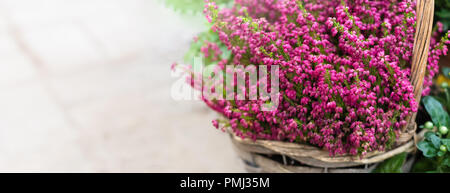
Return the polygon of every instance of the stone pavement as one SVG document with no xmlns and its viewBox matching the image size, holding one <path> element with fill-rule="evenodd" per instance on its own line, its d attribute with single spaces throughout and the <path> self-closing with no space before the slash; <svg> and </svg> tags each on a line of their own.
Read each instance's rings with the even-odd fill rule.
<svg viewBox="0 0 450 193">
<path fill-rule="evenodd" d="M 182 16 L 165 7 L 157 0 L 0 0 L 0 172 L 211 172 L 244 172 L 243 167 L 233 151 L 227 135 L 213 128 L 210 121 L 215 115 L 199 101 L 174 101 L 170 96 L 171 86 L 176 79 L 170 76 L 170 66 L 173 61 L 180 61 L 193 36 L 202 30 L 204 20 L 191 16 Z"/>
</svg>

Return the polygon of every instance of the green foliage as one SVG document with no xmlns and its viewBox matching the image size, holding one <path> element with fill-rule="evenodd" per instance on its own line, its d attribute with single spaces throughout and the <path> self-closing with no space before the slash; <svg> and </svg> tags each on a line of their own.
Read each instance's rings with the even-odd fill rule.
<svg viewBox="0 0 450 193">
<path fill-rule="evenodd" d="M 441 143 L 447 147 L 447 150 L 450 146 L 450 139 L 441 139 Z"/>
<path fill-rule="evenodd" d="M 167 6 L 173 9 L 178 12 L 185 14 L 200 14 L 203 12 L 205 3 L 204 4 L 204 0 L 163 0 Z M 216 4 L 219 5 L 229 5 L 229 3 L 233 1 L 231 0 L 215 0 Z"/>
<path fill-rule="evenodd" d="M 423 173 L 433 171 L 435 171 L 435 165 L 434 161 L 425 157 L 421 158 L 414 164 L 412 169 L 411 172 L 416 173 Z"/>
<path fill-rule="evenodd" d="M 422 100 L 424 104 L 425 108 L 430 116 L 434 124 L 438 126 L 446 126 L 450 125 L 450 118 L 448 114 L 444 109 L 440 102 L 433 97 L 431 96 L 427 96 L 422 99 Z"/>
<path fill-rule="evenodd" d="M 203 9 L 204 4 L 203 0 L 165 0 L 166 5 L 172 8 L 177 11 L 178 11 L 182 13 L 201 13 L 201 12 Z"/>
<path fill-rule="evenodd" d="M 184 63 L 192 65 L 194 58 L 199 57 L 203 58 L 203 54 L 201 51 L 202 47 L 206 46 L 208 42 L 209 43 L 214 43 L 218 45 L 222 54 L 219 59 L 228 59 L 232 58 L 231 53 L 224 44 L 220 41 L 217 33 L 211 30 L 211 24 L 207 24 L 207 29 L 210 30 L 198 34 L 196 40 L 192 42 L 188 51 L 184 57 Z M 166 5 L 171 8 L 181 13 L 186 14 L 186 13 L 199 14 L 203 12 L 205 3 L 204 0 L 163 0 Z M 219 6 L 231 6 L 233 1 L 234 0 L 215 0 L 214 2 Z M 217 64 L 217 62 L 210 59 L 212 58 L 204 58 L 204 64 L 205 66 Z"/>
<path fill-rule="evenodd" d="M 433 132 L 428 132 L 425 136 L 425 140 L 420 142 L 417 146 L 420 151 L 422 151 L 423 155 L 425 158 L 418 161 L 413 168 L 413 172 L 450 172 L 450 156 L 448 151 L 442 151 L 442 146 L 448 149 L 450 144 L 450 139 L 444 139 Z"/>
<path fill-rule="evenodd" d="M 450 79 L 450 73 L 449 75 L 450 71 L 450 68 L 446 67 L 443 67 L 442 70 L 444 76 Z"/>
<path fill-rule="evenodd" d="M 232 56 L 231 51 L 227 49 L 226 45 L 223 44 L 219 39 L 219 37 L 217 33 L 211 30 L 209 30 L 199 34 L 197 37 L 197 40 L 192 42 L 188 51 L 185 55 L 184 58 L 184 62 L 188 64 L 192 64 L 193 59 L 196 57 L 203 57 L 203 55 L 201 51 L 201 48 L 207 44 L 209 42 L 217 44 L 219 46 L 221 53 L 222 51 L 221 59 L 228 59 Z M 208 58 L 205 58 L 204 62 L 204 66 L 213 65 L 217 63 L 213 61 Z"/>
<path fill-rule="evenodd" d="M 431 96 L 423 97 L 423 103 L 435 126 L 432 130 L 424 134 L 424 140 L 418 143 L 417 147 L 422 153 L 424 157 L 415 163 L 412 170 L 414 172 L 429 172 L 433 173 L 440 172 L 450 172 L 450 153 L 447 151 L 450 147 L 450 141 L 448 133 L 443 131 L 442 127 L 450 127 L 450 119 L 448 114 L 441 103 L 442 102 L 447 109 L 450 102 L 449 95 L 449 88 L 443 88 L 443 93 L 439 94 L 437 99 Z"/>
<path fill-rule="evenodd" d="M 450 109 L 450 87 L 445 87 L 447 88 L 440 88 L 444 91 L 439 93 L 433 97 L 440 102 L 445 109 Z M 450 78 L 450 68 L 443 68 L 442 70 L 444 75 L 448 78 Z M 441 85 L 440 85 L 441 87 L 443 86 Z"/>
<path fill-rule="evenodd" d="M 439 151 L 440 143 L 440 138 L 435 135 L 435 133 L 431 132 L 427 132 L 425 136 L 426 140 L 422 141 L 417 144 L 418 149 L 423 152 L 423 154 L 425 157 L 432 158 L 436 156 Z"/>
<path fill-rule="evenodd" d="M 450 25 L 450 0 L 436 0 L 435 3 L 435 21 L 439 21 L 443 23 L 444 31 L 446 31 L 449 29 Z"/>
<path fill-rule="evenodd" d="M 407 153 L 405 152 L 386 160 L 377 166 L 377 168 L 372 172 L 375 173 L 402 173 L 402 167 L 405 162 L 407 155 Z"/>
</svg>

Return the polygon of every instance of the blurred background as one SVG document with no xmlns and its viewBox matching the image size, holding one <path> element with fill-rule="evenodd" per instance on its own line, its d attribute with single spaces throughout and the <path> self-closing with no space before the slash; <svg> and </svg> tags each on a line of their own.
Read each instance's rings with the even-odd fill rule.
<svg viewBox="0 0 450 193">
<path fill-rule="evenodd" d="M 198 15 L 180 14 L 165 3 L 158 0 L 0 0 L 0 172 L 244 172 L 243 167 L 233 151 L 227 135 L 213 128 L 210 121 L 216 116 L 199 101 L 176 101 L 171 98 L 171 86 L 178 79 L 170 76 L 170 67 L 173 62 L 181 61 L 193 37 L 205 28 L 203 17 Z"/>
</svg>

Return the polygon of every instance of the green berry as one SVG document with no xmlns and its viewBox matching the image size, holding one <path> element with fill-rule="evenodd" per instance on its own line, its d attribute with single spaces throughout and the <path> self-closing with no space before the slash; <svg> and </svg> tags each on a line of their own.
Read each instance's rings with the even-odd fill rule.
<svg viewBox="0 0 450 193">
<path fill-rule="evenodd" d="M 446 135 L 448 132 L 448 128 L 445 126 L 441 126 L 440 128 L 439 126 L 439 131 L 442 135 Z"/>
<path fill-rule="evenodd" d="M 447 152 L 447 149 L 445 145 L 441 145 L 440 148 L 441 151 L 443 152 Z"/>
<path fill-rule="evenodd" d="M 434 125 L 433 124 L 431 121 L 427 121 L 424 125 L 424 128 L 427 129 L 431 130 L 432 129 Z"/>
<path fill-rule="evenodd" d="M 447 82 L 443 82 L 441 85 L 442 88 L 448 88 L 448 86 L 449 86 Z"/>
</svg>

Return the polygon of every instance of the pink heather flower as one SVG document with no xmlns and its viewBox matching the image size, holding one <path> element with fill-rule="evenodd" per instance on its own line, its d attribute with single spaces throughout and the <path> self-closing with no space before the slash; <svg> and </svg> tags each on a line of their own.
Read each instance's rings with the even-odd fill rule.
<svg viewBox="0 0 450 193">
<path fill-rule="evenodd" d="M 219 41 L 205 41 L 200 49 L 206 59 L 225 72 L 225 65 L 280 65 L 279 81 L 280 104 L 275 111 L 268 112 L 260 111 L 260 107 L 268 101 L 267 97 L 256 100 L 204 100 L 207 105 L 229 119 L 228 124 L 237 135 L 244 138 L 292 141 L 303 143 L 309 143 L 328 150 L 331 155 L 349 154 L 362 156 L 371 151 L 383 150 L 392 144 L 391 135 L 397 135 L 402 127 L 406 124 L 405 118 L 411 113 L 417 111 L 418 105 L 414 99 L 413 88 L 410 82 L 412 50 L 413 50 L 416 15 L 415 10 L 416 2 L 411 0 L 363 0 L 359 1 L 337 0 L 316 1 L 302 0 L 235 0 L 233 7 L 220 9 L 212 2 L 206 0 L 205 13 Z M 438 39 L 442 25 L 438 24 L 438 31 L 434 33 L 431 43 L 423 94 L 428 94 L 432 79 L 438 72 L 438 61 L 440 56 L 447 54 L 447 45 L 450 37 L 447 33 L 442 39 Z M 232 54 L 225 59 L 220 48 L 227 48 Z M 257 87 L 239 88 L 250 93 L 257 93 Z M 213 120 L 214 127 L 219 127 L 218 122 Z M 202 89 L 217 88 L 211 85 Z"/>
<path fill-rule="evenodd" d="M 212 123 L 214 127 L 218 129 L 219 127 L 219 122 L 217 120 L 213 120 Z"/>
<path fill-rule="evenodd" d="M 172 69 L 170 70 L 175 70 L 178 64 L 177 63 L 173 63 L 170 68 Z"/>
</svg>

